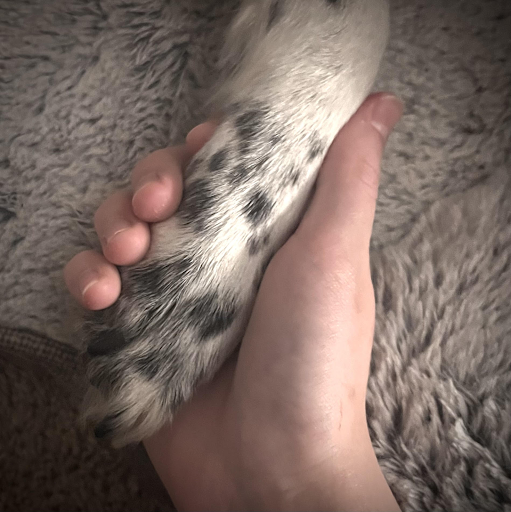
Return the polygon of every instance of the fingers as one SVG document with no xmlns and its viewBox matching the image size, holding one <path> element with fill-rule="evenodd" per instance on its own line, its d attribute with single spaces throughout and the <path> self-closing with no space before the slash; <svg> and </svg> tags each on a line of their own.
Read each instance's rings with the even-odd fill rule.
<svg viewBox="0 0 511 512">
<path fill-rule="evenodd" d="M 121 287 L 121 283 L 118 271 L 114 265 L 110 263 L 101 255 L 93 251 L 86 251 L 76 255 L 66 266 L 64 270 L 64 276 L 67 287 L 74 298 L 84 307 L 91 310 L 98 310 L 106 308 L 113 304 L 119 295 Z"/>
<path fill-rule="evenodd" d="M 116 265 L 131 265 L 141 260 L 147 252 L 150 242 L 150 231 L 147 223 L 161 221 L 172 215 L 179 205 L 182 193 L 182 171 L 189 163 L 194 154 L 211 138 L 216 128 L 216 123 L 208 122 L 194 128 L 188 135 L 186 145 L 159 150 L 151 154 L 137 164 L 132 173 L 132 182 L 133 192 L 125 190 L 113 194 L 100 206 L 95 215 L 94 224 L 102 245 L 103 255 L 88 250 L 75 256 L 66 266 L 64 270 L 65 281 L 71 293 L 84 308 L 95 310 L 103 309 L 113 304 L 118 297 L 121 287 L 120 277 Z"/>
<path fill-rule="evenodd" d="M 117 265 L 131 265 L 141 260 L 147 251 L 150 243 L 150 234 L 147 223 L 162 221 L 174 213 L 180 202 L 182 194 L 182 171 L 189 163 L 192 157 L 213 135 L 216 125 L 210 122 L 198 126 L 189 133 L 186 145 L 155 151 L 137 164 L 132 173 L 133 194 L 124 191 L 113 194 L 100 206 L 95 217 L 95 227 L 102 243 L 103 253 L 107 260 Z"/>
<path fill-rule="evenodd" d="M 152 153 L 137 164 L 132 173 L 133 194 L 127 190 L 117 192 L 105 200 L 95 214 L 94 225 L 101 242 L 103 253 L 106 259 L 116 265 L 131 265 L 141 260 L 147 252 L 150 242 L 150 231 L 147 223 L 164 220 L 176 210 L 181 199 L 182 189 L 182 168 L 188 164 L 194 152 L 185 145 L 173 148 L 166 148 Z"/>
<path fill-rule="evenodd" d="M 333 143 L 326 157 L 318 178 L 317 187 L 310 206 L 297 232 L 298 235 L 310 240 L 330 251 L 338 249 L 347 257 L 357 260 L 368 252 L 378 191 L 381 158 L 386 139 L 401 116 L 403 107 L 397 98 L 389 94 L 379 93 L 369 97 L 340 132 Z"/>
<path fill-rule="evenodd" d="M 94 219 L 94 225 L 102 246 L 103 253 L 106 259 L 116 265 L 131 265 L 140 260 L 146 253 L 149 247 L 150 239 L 150 232 L 147 223 L 140 221 L 133 212 L 132 205 L 132 195 L 130 191 L 125 190 L 114 193 L 97 209 Z"/>
<path fill-rule="evenodd" d="M 166 148 L 154 152 L 139 162 L 135 167 L 132 173 L 132 186 L 134 191 L 131 203 L 134 214 L 141 220 L 148 222 L 156 222 L 164 220 L 174 213 L 180 203 L 182 192 L 182 170 L 189 162 L 193 154 L 186 145 L 173 148 Z"/>
</svg>

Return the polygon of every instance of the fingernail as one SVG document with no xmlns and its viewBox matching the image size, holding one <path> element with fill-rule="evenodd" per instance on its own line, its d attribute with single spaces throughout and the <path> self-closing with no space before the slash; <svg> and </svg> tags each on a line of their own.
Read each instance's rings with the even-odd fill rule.
<svg viewBox="0 0 511 512">
<path fill-rule="evenodd" d="M 107 244 L 111 243 L 114 238 L 121 233 L 126 231 L 132 227 L 131 223 L 125 222 L 121 222 L 109 228 L 103 238 L 103 244 Z"/>
<path fill-rule="evenodd" d="M 141 190 L 149 185 L 153 183 L 157 183 L 162 181 L 160 175 L 157 173 L 152 173 L 145 176 L 138 182 L 136 184 L 135 190 L 134 194 L 138 193 Z"/>
<path fill-rule="evenodd" d="M 134 204 L 136 200 L 136 197 L 139 196 L 142 191 L 157 181 L 153 180 L 144 180 L 137 188 L 134 192 L 132 199 L 132 204 Z"/>
<path fill-rule="evenodd" d="M 78 280 L 78 286 L 82 297 L 84 297 L 88 290 L 97 283 L 99 282 L 99 274 L 95 271 L 91 270 L 87 270 L 81 274 Z"/>
<path fill-rule="evenodd" d="M 157 172 L 156 173 L 145 176 L 141 181 L 137 183 L 135 189 L 133 198 L 139 193 L 139 192 L 153 184 L 165 184 L 170 181 L 168 177 Z"/>
<path fill-rule="evenodd" d="M 375 103 L 372 112 L 371 119 L 371 123 L 383 137 L 385 141 L 394 127 L 402 116 L 403 109 L 403 105 L 401 101 L 393 95 L 389 94 L 381 96 Z"/>
<path fill-rule="evenodd" d="M 150 189 L 151 191 L 150 195 L 151 199 L 150 205 L 147 204 L 147 196 L 145 201 L 146 205 L 145 209 L 150 208 L 153 216 L 157 217 L 161 216 L 168 208 L 172 193 L 169 178 L 165 179 L 161 175 L 157 174 L 148 179 L 144 179 L 142 183 L 137 188 L 132 199 L 132 205 L 138 202 L 137 196 L 142 198 L 144 189 Z M 157 187 L 152 186 L 155 184 L 162 185 Z"/>
</svg>

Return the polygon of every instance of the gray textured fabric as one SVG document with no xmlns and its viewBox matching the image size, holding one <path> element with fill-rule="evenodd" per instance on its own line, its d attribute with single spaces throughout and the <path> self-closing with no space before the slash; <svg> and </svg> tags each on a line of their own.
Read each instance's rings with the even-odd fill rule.
<svg viewBox="0 0 511 512">
<path fill-rule="evenodd" d="M 394 0 L 392 11 L 393 32 L 377 87 L 395 91 L 406 102 L 406 112 L 388 146 L 373 240 L 373 272 L 377 301 L 377 326 L 368 401 L 370 423 L 377 454 L 400 504 L 408 510 L 511 510 L 511 339 L 510 283 L 511 207 L 509 176 L 511 148 L 511 3 L 503 0 L 429 0 Z M 0 325 L 30 330 L 71 345 L 76 341 L 66 334 L 65 320 L 69 303 L 61 276 L 61 267 L 74 253 L 94 242 L 89 234 L 93 211 L 106 195 L 127 181 L 130 169 L 139 157 L 165 144 L 179 140 L 190 126 L 206 114 L 205 101 L 217 75 L 215 61 L 221 36 L 236 2 L 139 0 L 130 3 L 114 0 L 91 2 L 52 0 L 0 1 Z M 0 346 L 12 348 L 12 331 L 0 333 Z M 37 354 L 38 338 L 34 336 L 32 354 Z"/>
<path fill-rule="evenodd" d="M 64 325 L 70 300 L 65 291 L 62 275 L 63 266 L 78 250 L 89 247 L 95 241 L 88 238 L 93 212 L 108 193 L 128 183 L 130 171 L 136 161 L 149 152 L 181 139 L 186 129 L 205 116 L 203 94 L 209 90 L 215 78 L 215 58 L 230 8 L 227 4 L 195 10 L 189 5 L 209 2 L 149 1 L 130 3 L 120 1 L 92 2 L 53 0 L 46 2 L 32 0 L 25 2 L 2 1 L 4 15 L 0 16 L 2 79 L 0 83 L 1 110 L 0 149 L 0 209 L 2 213 L 0 253 L 1 291 L 0 322 L 7 326 L 29 328 L 63 342 L 73 343 Z"/>
<path fill-rule="evenodd" d="M 368 400 L 369 420 L 376 451 L 391 487 L 406 510 L 511 510 L 511 187 L 508 173 L 494 175 L 487 183 L 433 205 L 402 242 L 379 251 L 373 258 L 373 279 L 377 301 L 377 325 Z"/>
</svg>

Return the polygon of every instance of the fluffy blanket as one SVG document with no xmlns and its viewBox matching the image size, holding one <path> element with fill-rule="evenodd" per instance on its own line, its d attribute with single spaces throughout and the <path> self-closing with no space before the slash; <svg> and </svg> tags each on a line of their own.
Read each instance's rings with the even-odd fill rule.
<svg viewBox="0 0 511 512">
<path fill-rule="evenodd" d="M 500 0 L 394 0 L 392 7 L 392 37 L 376 88 L 394 91 L 404 100 L 407 111 L 388 144 L 373 239 L 372 263 L 377 305 L 377 324 L 368 399 L 369 418 L 375 448 L 392 489 L 404 510 L 511 510 L 511 54 L 511 3 Z M 13 433 L 6 443 L 28 433 L 29 439 L 47 439 L 49 428 L 59 427 L 59 415 L 24 426 L 23 433 L 13 424 L 29 410 L 33 418 L 48 418 L 48 395 L 55 391 L 44 377 L 37 382 L 43 392 L 30 394 L 20 383 L 36 378 L 9 367 L 14 353 L 51 365 L 55 381 L 66 378 L 75 358 L 76 341 L 65 324 L 71 301 L 65 290 L 60 269 L 78 251 L 95 243 L 90 228 L 94 210 L 111 191 L 127 183 L 133 163 L 152 150 L 180 141 L 188 129 L 207 115 L 207 99 L 218 73 L 216 56 L 237 1 L 193 0 L 25 0 L 0 2 L 0 346 L 4 369 L 1 386 L 11 412 L 1 430 Z M 0 462 L 9 464 L 10 490 L 0 491 L 2 509 L 30 509 L 26 484 L 44 459 L 44 474 L 62 475 L 62 460 L 81 462 L 83 437 L 76 434 L 65 453 L 59 443 L 52 444 L 52 458 L 42 444 L 34 463 L 26 466 L 26 444 L 15 443 Z M 90 510 L 87 498 L 71 490 L 55 505 L 54 478 L 40 481 L 44 490 L 31 508 Z M 99 488 L 106 500 L 92 508 L 125 509 L 127 489 Z M 83 485 L 103 479 L 103 472 L 91 470 L 75 479 Z M 98 468 L 111 454 L 99 449 L 89 453 Z M 113 468 L 109 482 L 126 480 L 123 470 Z"/>
</svg>

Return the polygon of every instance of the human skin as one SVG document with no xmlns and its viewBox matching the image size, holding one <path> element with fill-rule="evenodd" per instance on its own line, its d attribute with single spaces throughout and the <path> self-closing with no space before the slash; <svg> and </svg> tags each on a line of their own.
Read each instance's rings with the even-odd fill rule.
<svg viewBox="0 0 511 512">
<path fill-rule="evenodd" d="M 377 196 L 381 156 L 388 135 L 403 112 L 399 100 L 388 94 L 381 93 L 370 96 L 339 134 L 330 149 L 321 168 L 312 201 L 297 230 L 272 259 L 266 271 L 241 346 L 212 381 L 200 387 L 193 398 L 179 410 L 172 423 L 144 442 L 150 457 L 178 510 L 399 510 L 376 459 L 367 428 L 365 401 L 374 329 L 375 307 L 369 264 L 369 245 Z M 168 218 L 179 206 L 182 190 L 182 169 L 211 136 L 216 124 L 207 122 L 191 131 L 184 146 L 157 151 L 136 165 L 132 175 L 132 188 L 111 195 L 96 212 L 95 226 L 103 246 L 103 255 L 88 250 L 77 255 L 66 265 L 65 278 L 71 294 L 87 309 L 102 309 L 114 303 L 120 292 L 121 282 L 115 265 L 130 265 L 142 259 L 150 244 L 149 223 Z"/>
</svg>

